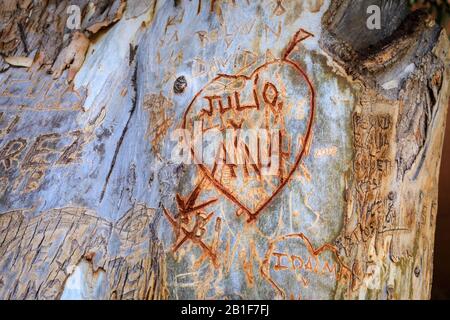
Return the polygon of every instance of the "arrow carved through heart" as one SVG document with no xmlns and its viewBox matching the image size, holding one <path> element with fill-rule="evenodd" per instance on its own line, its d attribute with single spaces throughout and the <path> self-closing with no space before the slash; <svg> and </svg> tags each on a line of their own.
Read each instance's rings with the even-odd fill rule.
<svg viewBox="0 0 450 320">
<path fill-rule="evenodd" d="M 250 76 L 219 74 L 200 90 L 194 97 L 184 113 L 182 129 L 192 129 L 194 119 L 202 118 L 211 123 L 220 122 L 217 126 L 222 127 L 225 122 L 236 128 L 241 127 L 244 120 L 253 123 L 264 114 L 267 120 L 266 127 L 271 127 L 275 124 L 284 127 L 284 122 L 289 122 L 295 128 L 291 131 L 302 131 L 302 139 L 298 143 L 297 149 L 290 153 L 292 157 L 281 164 L 278 179 L 275 183 L 264 180 L 265 185 L 260 189 L 265 190 L 271 189 L 267 193 L 257 192 L 255 198 L 250 198 L 250 192 L 236 192 L 240 188 L 246 190 L 247 185 L 256 184 L 256 180 L 252 180 L 248 176 L 248 169 L 244 168 L 245 179 L 247 179 L 229 183 L 227 179 L 217 177 L 217 165 L 209 166 L 200 161 L 196 162 L 201 171 L 215 187 L 219 191 L 248 215 L 248 222 L 255 220 L 262 211 L 266 208 L 289 181 L 305 154 L 312 135 L 312 126 L 315 109 L 315 90 L 307 75 L 297 63 L 289 58 L 298 43 L 312 36 L 312 34 L 301 28 L 293 37 L 284 51 L 281 58 L 267 62 L 256 68 Z M 291 112 L 297 112 L 301 101 L 309 101 L 308 114 L 305 121 L 296 121 L 302 117 L 297 118 L 281 113 L 289 106 L 295 106 Z M 229 95 L 224 98 L 225 90 L 219 94 L 212 92 L 225 83 L 229 86 L 238 85 L 246 90 L 240 92 L 236 89 L 231 90 Z M 288 87 L 280 83 L 278 89 L 273 80 L 275 74 L 279 75 L 277 80 L 283 77 L 292 84 Z M 228 175 L 235 179 L 239 180 L 234 167 L 228 166 Z M 255 164 L 253 168 L 257 177 L 261 182 L 261 173 Z M 242 103 L 244 99 L 249 100 L 253 99 L 251 103 Z M 192 147 L 191 152 L 195 159 L 196 155 Z M 284 151 L 280 150 L 282 160 Z M 246 98 L 241 96 L 247 92 Z M 302 100 L 302 96 L 310 97 Z"/>
</svg>

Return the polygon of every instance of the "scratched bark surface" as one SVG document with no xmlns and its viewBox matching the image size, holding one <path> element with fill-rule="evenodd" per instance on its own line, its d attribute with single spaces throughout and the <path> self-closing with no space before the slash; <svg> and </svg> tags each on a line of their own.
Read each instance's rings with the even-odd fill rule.
<svg viewBox="0 0 450 320">
<path fill-rule="evenodd" d="M 449 56 L 447 35 L 421 12 L 410 13 L 402 1 L 262 0 L 122 1 L 22 1 L 1 1 L 0 22 L 0 299 L 426 299 L 430 297 L 439 169 L 448 98 Z M 173 160 L 178 138 L 173 136 L 178 128 L 194 133 L 223 135 L 226 130 L 255 129 L 277 130 L 279 146 L 258 145 L 270 155 L 278 149 L 277 170 L 266 176 L 267 165 L 245 158 L 244 164 L 232 165 L 218 161 L 227 157 L 230 145 L 210 142 L 201 164 L 180 164 Z M 67 5 L 78 4 L 82 11 L 81 29 L 73 32 L 65 27 Z M 366 29 L 366 9 L 369 4 L 378 4 L 382 11 L 382 29 Z"/>
</svg>

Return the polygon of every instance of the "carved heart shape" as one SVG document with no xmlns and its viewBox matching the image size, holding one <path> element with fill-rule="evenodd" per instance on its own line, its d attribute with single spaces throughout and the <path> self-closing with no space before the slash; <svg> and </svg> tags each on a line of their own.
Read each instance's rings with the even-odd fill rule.
<svg viewBox="0 0 450 320">
<path fill-rule="evenodd" d="M 231 163 L 226 160 L 230 153 L 231 144 L 227 144 L 225 136 L 216 146 L 212 142 L 208 146 L 215 161 L 207 164 L 192 147 L 192 154 L 200 169 L 218 190 L 248 215 L 249 221 L 254 220 L 263 209 L 268 205 L 290 180 L 305 154 L 311 135 L 311 129 L 314 116 L 314 88 L 304 71 L 294 62 L 284 58 L 267 62 L 255 69 L 250 76 L 220 74 L 201 89 L 195 96 L 185 111 L 182 127 L 195 135 L 195 121 L 201 121 L 201 132 L 206 135 L 211 130 L 224 136 L 234 130 L 238 135 L 248 129 L 265 129 L 267 134 L 265 141 L 258 135 L 256 156 L 250 157 L 249 146 L 245 140 L 239 140 L 235 137 L 231 139 L 235 146 L 243 146 L 245 161 L 239 164 Z M 263 151 L 269 156 L 276 153 L 280 156 L 262 164 L 259 158 Z M 276 173 L 272 175 L 261 175 L 268 165 L 275 164 Z M 278 145 L 278 152 L 272 150 Z M 223 163 L 218 162 L 217 159 L 224 159 Z"/>
<path fill-rule="evenodd" d="M 262 275 L 273 287 L 279 296 L 283 299 L 319 299 L 318 292 L 312 291 L 307 289 L 311 283 L 334 287 L 337 280 L 343 282 L 351 280 L 351 271 L 343 262 L 339 256 L 337 248 L 332 245 L 327 243 L 316 249 L 313 246 L 308 238 L 302 233 L 289 234 L 272 239 L 269 243 L 267 251 L 260 269 Z"/>
</svg>

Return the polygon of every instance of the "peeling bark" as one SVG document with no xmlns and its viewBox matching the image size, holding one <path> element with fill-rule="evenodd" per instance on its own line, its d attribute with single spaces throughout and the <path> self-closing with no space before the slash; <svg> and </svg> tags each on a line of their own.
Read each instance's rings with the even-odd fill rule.
<svg viewBox="0 0 450 320">
<path fill-rule="evenodd" d="M 410 13 L 405 1 L 271 1 L 125 1 L 16 1 L 1 1 L 0 20 L 0 298 L 7 299 L 355 299 L 426 299 L 430 296 L 439 168 L 449 93 L 449 47 L 447 35 L 421 11 Z M 261 162 L 232 165 L 216 163 L 181 164 L 174 161 L 175 129 L 184 129 L 193 134 L 196 120 L 203 120 L 201 129 L 278 128 L 280 156 L 276 172 L 268 178 L 262 174 L 264 166 Z M 367 4 L 379 4 L 383 18 L 381 30 L 366 29 Z M 79 5 L 82 14 L 80 30 L 66 29 L 67 5 Z"/>
<path fill-rule="evenodd" d="M 38 65 L 47 68 L 52 66 L 63 48 L 71 42 L 74 47 L 75 40 L 70 40 L 74 33 L 65 26 L 68 18 L 67 9 L 69 5 L 78 5 L 82 13 L 82 22 L 80 31 L 74 31 L 75 37 L 80 37 L 80 33 L 86 33 L 87 38 L 93 38 L 99 30 L 106 27 L 120 19 L 126 4 L 124 0 L 107 1 L 103 0 L 93 1 L 58 1 L 2 0 L 0 8 L 0 55 L 10 57 L 28 57 L 35 60 Z M 70 48 L 83 56 L 85 52 L 84 48 Z M 9 68 L 4 62 L 0 66 L 0 70 L 5 70 Z M 64 51 L 62 59 L 66 59 L 67 55 Z M 75 60 L 81 60 L 82 64 L 82 57 Z M 35 56 L 39 53 L 39 57 Z"/>
<path fill-rule="evenodd" d="M 154 221 L 154 210 L 147 208 L 143 205 L 137 205 L 114 224 L 98 217 L 96 213 L 87 209 L 68 207 L 41 213 L 36 217 L 29 217 L 27 210 L 18 210 L 5 213 L 1 215 L 1 251 L 2 255 L 1 296 L 6 299 L 53 299 L 62 296 L 68 278 L 82 261 L 87 261 L 91 264 L 93 272 L 103 272 L 107 273 L 106 297 L 112 299 L 151 299 L 165 298 L 164 282 L 160 281 L 164 274 L 164 260 L 162 256 L 161 245 L 151 234 L 151 228 Z M 114 247 L 114 241 L 120 241 L 120 247 Z M 105 298 L 104 296 L 96 297 L 88 296 L 84 298 Z"/>
</svg>

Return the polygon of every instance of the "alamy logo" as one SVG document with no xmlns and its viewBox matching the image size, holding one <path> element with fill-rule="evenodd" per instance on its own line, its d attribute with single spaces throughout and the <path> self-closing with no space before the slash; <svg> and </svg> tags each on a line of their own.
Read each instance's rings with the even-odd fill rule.
<svg viewBox="0 0 450 320">
<path fill-rule="evenodd" d="M 71 5 L 67 7 L 67 10 L 68 18 L 66 22 L 66 27 L 71 30 L 76 30 L 80 29 L 81 25 L 81 10 L 79 6 L 75 5 Z"/>
<path fill-rule="evenodd" d="M 369 30 L 380 29 L 381 29 L 381 10 L 379 6 L 375 5 L 371 5 L 367 7 L 367 14 L 371 15 L 367 18 L 366 25 Z"/>
</svg>

